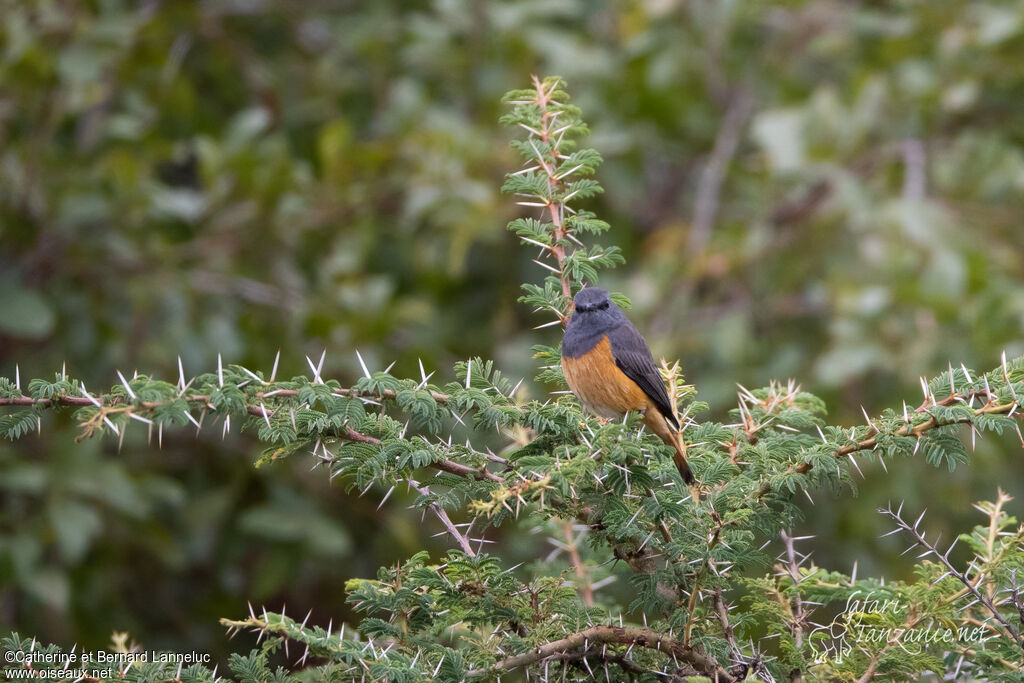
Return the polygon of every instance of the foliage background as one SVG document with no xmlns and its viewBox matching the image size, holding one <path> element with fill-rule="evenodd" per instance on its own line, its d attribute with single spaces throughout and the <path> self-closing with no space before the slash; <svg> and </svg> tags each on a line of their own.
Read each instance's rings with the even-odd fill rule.
<svg viewBox="0 0 1024 683">
<path fill-rule="evenodd" d="M 961 363 L 982 369 L 1024 352 L 1024 239 L 1019 224 L 1024 186 L 1024 66 L 1024 3 L 672 2 L 271 2 L 1 1 L 0 12 L 0 367 L 39 377 L 65 361 L 89 385 L 109 385 L 116 368 L 174 378 L 178 354 L 190 374 L 213 368 L 217 357 L 268 370 L 279 347 L 285 377 L 328 348 L 324 375 L 355 381 L 358 347 L 370 366 L 415 376 L 418 359 L 448 380 L 454 360 L 487 356 L 538 396 L 530 345 L 557 341 L 558 332 L 517 302 L 519 282 L 538 280 L 538 270 L 503 227 L 517 208 L 497 188 L 516 163 L 498 121 L 501 95 L 534 72 L 562 74 L 590 123 L 606 194 L 589 206 L 614 226 L 604 243 L 622 245 L 628 263 L 601 282 L 632 297 L 632 316 L 657 354 L 680 359 L 715 415 L 724 416 L 737 388 L 794 376 L 832 407 L 830 422 L 848 423 L 918 396 L 918 378 Z M 300 457 L 254 471 L 252 441 L 168 433 L 160 450 L 131 432 L 119 454 L 114 442 L 75 444 L 67 415 L 63 430 L 0 447 L 0 623 L 54 642 L 101 647 L 114 629 L 129 630 L 152 648 L 228 651 L 217 617 L 242 614 L 246 600 L 344 618 L 343 582 L 422 548 L 424 531 L 398 491 L 377 511 L 380 496 L 348 497 Z M 868 468 L 857 499 L 817 495 L 801 534 L 813 533 L 816 563 L 845 571 L 905 577 L 911 565 L 874 509 L 892 499 L 931 509 L 931 524 L 948 535 L 978 522 L 969 502 L 991 498 L 998 483 L 1019 497 L 1010 510 L 1020 518 L 1024 465 L 1012 440 L 981 442 L 970 466 L 951 473 L 909 462 L 886 473 Z M 503 526 L 499 540 L 510 564 L 550 551 L 545 538 Z"/>
</svg>

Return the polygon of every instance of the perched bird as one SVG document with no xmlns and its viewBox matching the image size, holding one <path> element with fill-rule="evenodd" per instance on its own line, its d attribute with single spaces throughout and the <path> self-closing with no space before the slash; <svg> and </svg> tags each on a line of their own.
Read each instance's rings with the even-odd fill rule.
<svg viewBox="0 0 1024 683">
<path fill-rule="evenodd" d="M 650 350 L 643 337 L 618 306 L 612 302 L 607 291 L 596 287 L 589 287 L 580 291 L 574 298 L 575 309 L 563 336 L 561 364 L 566 381 L 585 409 L 605 418 L 614 418 L 632 410 L 642 411 L 644 424 L 676 451 L 674 461 L 684 481 L 691 486 L 696 483 L 685 456 L 685 448 L 664 382 L 656 367 Z"/>
</svg>

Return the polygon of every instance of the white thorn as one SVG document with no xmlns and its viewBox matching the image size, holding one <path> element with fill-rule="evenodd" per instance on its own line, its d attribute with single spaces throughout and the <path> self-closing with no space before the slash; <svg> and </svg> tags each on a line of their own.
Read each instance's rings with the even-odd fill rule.
<svg viewBox="0 0 1024 683">
<path fill-rule="evenodd" d="M 1003 349 L 1001 356 L 1001 362 L 1004 378 L 1010 390 L 1011 395 L 1016 403 L 1017 397 L 1013 385 L 1009 377 L 1006 353 Z"/>
<path fill-rule="evenodd" d="M 313 380 L 314 384 L 321 384 L 323 383 L 319 372 L 319 368 L 313 365 L 313 363 L 309 356 L 304 356 L 312 372 L 313 376 Z"/>
<path fill-rule="evenodd" d="M 393 485 L 381 500 L 378 506 L 377 510 L 379 511 L 383 506 L 386 502 L 395 489 L 396 487 Z"/>
<path fill-rule="evenodd" d="M 120 370 L 116 370 L 117 374 L 127 392 L 132 399 L 136 400 L 137 398 L 134 392 L 129 385 L 123 374 L 122 374 Z"/>
<path fill-rule="evenodd" d="M 534 259 L 533 262 L 551 272 L 560 276 L 562 275 L 562 271 L 558 269 L 548 265 L 538 260 Z"/>
<path fill-rule="evenodd" d="M 968 383 L 973 383 L 973 379 L 972 379 L 968 370 L 965 365 L 961 362 L 961 367 L 965 375 L 965 377 Z"/>
<path fill-rule="evenodd" d="M 371 378 L 371 374 L 366 365 L 361 355 L 357 348 L 356 351 L 357 358 L 366 378 Z"/>
</svg>

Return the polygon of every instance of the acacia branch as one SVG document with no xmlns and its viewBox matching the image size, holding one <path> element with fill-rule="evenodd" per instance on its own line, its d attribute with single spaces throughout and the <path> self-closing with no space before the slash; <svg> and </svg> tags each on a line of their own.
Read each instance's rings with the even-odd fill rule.
<svg viewBox="0 0 1024 683">
<path fill-rule="evenodd" d="M 434 501 L 428 503 L 431 510 L 466 554 L 471 557 L 475 557 L 476 553 L 471 548 L 468 538 L 462 534 L 451 520 L 444 509 Z M 422 495 L 429 496 L 431 493 L 429 486 L 420 484 L 414 480 L 410 480 L 410 485 Z"/>
<path fill-rule="evenodd" d="M 973 418 L 986 414 L 995 414 L 1012 415 L 1019 407 L 1017 400 L 1004 404 L 996 403 L 993 396 L 988 392 L 983 391 L 966 394 L 952 394 L 943 400 L 933 404 L 947 406 L 957 402 L 967 403 L 973 397 L 988 395 L 989 400 L 985 405 L 973 410 L 973 416 L 941 421 L 933 416 L 922 422 L 915 424 L 909 422 L 899 429 L 889 432 L 880 433 L 876 428 L 872 427 L 867 438 L 857 442 L 839 447 L 834 454 L 837 459 L 846 458 L 858 452 L 875 449 L 878 444 L 878 437 L 882 435 L 920 438 L 926 433 L 938 428 L 952 425 L 973 423 Z M 809 461 L 789 466 L 785 473 L 807 474 L 814 466 Z M 757 498 L 762 497 L 771 491 L 771 487 L 766 483 L 758 491 Z M 925 412 L 929 406 L 924 405 L 914 412 Z"/>
<path fill-rule="evenodd" d="M 924 535 L 918 530 L 918 526 L 924 515 L 922 514 L 912 526 L 901 517 L 902 504 L 899 510 L 893 511 L 891 507 L 879 508 L 878 512 L 887 516 L 895 521 L 899 529 L 908 533 L 913 537 L 915 544 L 924 547 L 927 551 L 925 555 L 930 554 L 934 555 L 950 574 L 963 584 L 968 592 L 989 611 L 1005 630 L 1012 641 L 1024 649 L 1024 640 L 994 604 L 987 594 L 978 590 L 977 584 L 969 579 L 966 574 L 955 568 L 948 558 L 953 545 L 944 554 L 938 551 L 936 544 L 927 541 Z"/>
<path fill-rule="evenodd" d="M 513 670 L 555 657 L 565 659 L 568 654 L 578 650 L 575 654 L 581 658 L 592 644 L 613 643 L 629 645 L 655 650 L 689 664 L 699 671 L 723 683 L 733 683 L 736 679 L 712 658 L 675 639 L 667 637 L 647 628 L 626 628 L 607 625 L 593 627 L 570 635 L 565 638 L 547 643 L 520 654 L 511 656 L 497 662 L 489 667 L 470 670 L 466 677 L 473 677 Z"/>
<path fill-rule="evenodd" d="M 800 578 L 800 567 L 806 556 L 798 560 L 794 544 L 795 538 L 784 530 L 780 535 L 785 547 L 786 561 L 782 571 L 788 575 L 793 584 L 794 594 L 793 608 L 791 612 L 790 631 L 794 639 L 795 646 L 798 651 L 803 647 L 804 630 L 809 614 L 805 613 L 803 600 L 799 588 L 800 583 L 807 577 Z M 790 682 L 799 683 L 803 681 L 801 668 L 796 668 L 789 672 Z"/>
<path fill-rule="evenodd" d="M 559 83 L 556 79 L 552 81 L 549 88 L 545 88 L 543 82 L 534 74 L 532 79 L 537 95 L 536 104 L 541 112 L 540 139 L 551 146 L 551 158 L 547 163 L 538 152 L 537 158 L 541 168 L 547 177 L 548 195 L 553 198 L 563 184 L 562 179 L 555 174 L 560 154 L 559 149 L 559 141 L 554 139 L 553 126 L 557 124 L 557 112 L 552 112 L 547 108 Z M 549 199 L 546 208 L 550 214 L 553 227 L 553 244 L 548 248 L 557 261 L 562 294 L 569 301 L 568 306 L 572 307 L 572 297 L 570 277 L 566 274 L 564 264 L 566 256 L 562 243 L 568 236 L 568 231 L 565 227 L 563 219 L 565 207 L 563 202 Z M 567 324 L 568 317 L 562 314 L 562 323 Z"/>
<path fill-rule="evenodd" d="M 575 527 L 572 521 L 567 521 L 562 524 L 563 533 L 570 562 L 576 574 L 582 599 L 586 606 L 594 606 L 594 601 L 593 590 L 586 569 L 583 565 L 578 550 L 577 543 L 575 537 Z"/>
<path fill-rule="evenodd" d="M 721 625 L 724 637 L 727 641 L 733 654 L 733 659 L 738 662 L 742 670 L 738 677 L 743 678 L 750 668 L 743 655 L 735 639 L 735 629 L 729 619 L 729 606 L 726 605 L 723 594 L 722 588 L 715 588 L 713 591 L 715 614 Z"/>
<path fill-rule="evenodd" d="M 91 406 L 95 404 L 88 398 L 62 395 L 54 399 L 36 398 L 28 396 L 22 396 L 10 398 L 0 398 L 0 406 L 24 406 L 29 407 L 37 405 L 45 407 L 50 407 L 55 399 L 61 405 L 78 406 Z M 355 389 L 345 388 L 339 388 L 331 391 L 336 396 L 347 398 L 354 398 L 397 399 L 397 391 L 383 389 L 375 392 L 361 392 Z M 279 389 L 271 391 L 255 393 L 255 397 L 259 399 L 267 399 L 275 397 L 292 398 L 298 395 L 298 390 L 292 389 Z M 431 390 L 431 397 L 440 404 L 447 404 L 451 395 Z M 192 394 L 182 397 L 191 402 L 206 402 L 210 401 L 210 396 L 203 394 Z M 142 402 L 135 405 L 148 409 L 159 407 L 161 402 Z M 110 399 L 109 405 L 130 404 L 117 396 Z"/>
<path fill-rule="evenodd" d="M 131 413 L 137 408 L 148 412 L 167 404 L 163 402 L 145 401 L 134 403 L 119 397 L 79 397 L 61 394 L 52 398 L 37 398 L 26 396 L 0 398 L 0 406 L 38 407 L 51 408 L 58 406 L 83 407 L 98 407 L 101 411 L 113 410 Z M 481 479 L 497 483 L 503 482 L 502 478 L 484 468 L 474 468 L 446 459 L 429 464 L 433 468 L 468 479 Z M 337 432 L 336 437 L 380 447 L 382 442 L 378 438 L 365 434 L 345 425 Z M 203 394 L 191 394 L 180 398 L 205 409 L 216 409 L 210 402 L 210 396 Z M 268 418 L 273 415 L 273 411 L 262 406 L 248 404 L 246 408 L 247 414 L 262 418 Z M 294 396 L 298 392 L 294 390 L 281 390 L 277 392 L 265 392 L 277 396 Z M 344 390 L 351 396 L 359 395 L 348 390 Z M 266 393 L 262 392 L 257 397 L 264 397 Z"/>
<path fill-rule="evenodd" d="M 502 478 L 483 467 L 478 469 L 467 466 L 448 459 L 443 459 L 429 464 L 430 467 L 471 480 L 476 479 L 483 479 L 497 483 L 503 482 Z M 338 434 L 339 437 L 352 441 L 377 446 L 382 444 L 380 439 L 357 431 L 346 424 Z M 248 413 L 259 417 L 264 417 L 268 415 L 264 408 L 255 406 L 247 406 Z"/>
</svg>

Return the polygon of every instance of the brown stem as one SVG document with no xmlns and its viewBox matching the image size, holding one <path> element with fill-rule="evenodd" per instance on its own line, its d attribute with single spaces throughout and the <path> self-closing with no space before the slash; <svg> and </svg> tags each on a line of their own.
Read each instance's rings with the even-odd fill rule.
<svg viewBox="0 0 1024 683">
<path fill-rule="evenodd" d="M 987 609 L 992 616 L 1003 628 L 1006 634 L 1013 643 L 1024 649 L 1024 638 L 1018 633 L 986 594 L 979 591 L 980 579 L 976 582 L 972 582 L 966 572 L 962 572 L 954 567 L 948 558 L 949 548 L 944 554 L 939 552 L 935 544 L 926 540 L 925 536 L 918 531 L 917 524 L 911 525 L 903 520 L 899 511 L 894 511 L 890 508 L 878 509 L 881 514 L 886 515 L 896 521 L 898 527 L 912 536 L 916 544 L 927 549 L 947 569 L 948 573 L 961 582 L 970 594 Z"/>
<path fill-rule="evenodd" d="M 919 439 L 924 433 L 940 427 L 972 422 L 972 418 L 960 418 L 940 423 L 934 416 L 929 419 L 916 425 L 909 424 L 889 434 L 895 436 L 912 436 Z M 864 440 L 840 447 L 835 454 L 836 459 L 844 458 L 858 452 L 875 448 L 878 444 L 877 436 L 872 436 Z M 975 417 L 984 414 L 1007 414 L 1017 408 L 1019 404 L 1015 401 L 1007 404 L 998 404 L 991 402 L 980 408 L 974 410 Z M 813 468 L 811 463 L 804 462 L 788 467 L 787 473 L 795 472 L 801 474 L 805 474 Z M 969 396 L 959 395 L 952 395 L 936 405 L 948 405 L 958 400 L 966 400 Z M 765 483 L 758 491 L 757 497 L 760 498 L 769 493 L 772 489 Z"/>
<path fill-rule="evenodd" d="M 40 406 L 49 408 L 58 405 L 79 407 L 96 406 L 91 398 L 60 395 L 50 399 L 39 399 L 25 396 L 9 398 L 0 398 L 0 406 Z M 477 469 L 445 459 L 429 465 L 437 469 L 469 479 L 482 479 L 498 483 L 504 481 L 501 477 L 483 468 Z M 103 397 L 95 397 L 103 408 L 128 408 L 137 407 L 143 410 L 154 410 L 164 403 L 147 401 L 133 404 L 116 397 L 104 400 Z M 378 446 L 382 443 L 379 439 L 357 431 L 346 425 L 336 435 L 347 440 Z M 209 395 L 192 395 L 184 397 L 187 402 L 201 405 L 205 408 L 211 408 Z M 259 417 L 266 417 L 270 415 L 270 411 L 261 406 L 246 405 L 247 414 Z M 295 395 L 296 391 L 286 390 L 274 395 Z"/>
<path fill-rule="evenodd" d="M 431 467 L 469 479 L 485 479 L 499 484 L 503 479 L 484 468 L 476 469 L 455 462 L 446 459 L 430 464 Z M 338 435 L 339 437 L 358 442 L 378 446 L 382 443 L 379 439 L 359 432 L 346 425 Z M 249 406 L 249 412 L 254 415 L 264 416 L 259 407 Z"/>
<path fill-rule="evenodd" d="M 802 597 L 799 590 L 800 579 L 799 570 L 800 563 L 797 561 L 794 540 L 786 531 L 781 531 L 781 537 L 785 545 L 787 562 L 784 568 L 793 583 L 795 596 L 790 625 L 790 629 L 797 651 L 802 649 L 805 622 L 807 616 L 804 611 Z M 801 683 L 803 679 L 801 670 L 797 668 L 789 672 L 790 682 L 795 683 Z"/>
<path fill-rule="evenodd" d="M 596 626 L 570 635 L 565 638 L 533 648 L 526 652 L 503 659 L 489 667 L 470 670 L 465 676 L 470 677 L 481 676 L 491 672 L 509 671 L 554 657 L 563 658 L 571 651 L 582 649 L 577 656 L 583 656 L 590 644 L 611 643 L 626 644 L 656 650 L 692 665 L 695 669 L 713 677 L 721 683 L 733 683 L 736 679 L 713 659 L 676 640 L 646 628 L 625 628 L 613 626 Z"/>
<path fill-rule="evenodd" d="M 444 509 L 439 506 L 436 502 L 432 502 L 428 504 L 431 510 L 462 549 L 465 553 L 471 557 L 475 557 L 476 553 L 471 547 L 468 538 L 460 532 L 451 520 Z M 431 492 L 429 486 L 419 484 L 418 482 L 410 480 L 410 485 L 423 495 L 430 495 Z"/>
<path fill-rule="evenodd" d="M 877 672 L 877 668 L 883 657 L 894 645 L 898 644 L 899 639 L 898 635 L 890 638 L 882 648 L 882 649 L 872 654 L 868 666 L 861 677 L 857 679 L 857 683 L 867 683 L 873 679 Z M 897 632 L 907 632 L 915 628 L 922 618 L 909 615 L 902 628 L 897 630 Z"/>
<path fill-rule="evenodd" d="M 712 508 L 710 512 L 716 525 L 708 544 L 708 557 L 695 575 L 688 604 L 688 617 L 684 629 L 684 643 L 689 645 L 695 616 L 694 612 L 699 598 L 700 585 L 705 576 L 710 565 L 713 561 L 711 557 L 711 552 L 719 543 L 721 539 L 721 533 L 728 524 L 722 520 L 717 511 Z"/>
<path fill-rule="evenodd" d="M 570 562 L 574 570 L 577 577 L 577 585 L 581 594 L 583 601 L 586 606 L 594 606 L 594 600 L 593 590 L 586 570 L 582 564 L 575 540 L 575 534 L 574 525 L 571 521 L 567 521 L 562 524 L 563 532 L 565 539 Z"/>
<path fill-rule="evenodd" d="M 739 649 L 734 636 L 734 628 L 730 622 L 728 616 L 728 609 L 725 604 L 721 588 L 717 588 L 713 590 L 714 596 L 714 602 L 717 616 L 722 627 L 724 636 L 733 651 L 738 653 Z"/>
<path fill-rule="evenodd" d="M 542 169 L 547 176 L 548 190 L 549 197 L 553 197 L 562 187 L 563 181 L 555 175 L 560 152 L 556 141 L 552 140 L 552 125 L 555 121 L 555 116 L 548 108 L 553 92 L 559 86 L 556 81 L 546 90 L 541 80 L 535 74 L 532 78 L 537 95 L 536 102 L 541 111 L 540 139 L 545 143 L 551 145 L 551 159 L 547 162 L 543 159 L 538 159 Z M 565 206 L 563 202 L 548 200 L 547 210 L 549 211 L 554 229 L 553 234 L 554 239 L 550 250 L 558 263 L 559 277 L 563 296 L 569 301 L 568 305 L 570 312 L 572 307 L 572 295 L 570 278 L 565 272 L 564 262 L 566 257 L 565 250 L 561 243 L 568 236 L 569 232 L 564 225 L 563 216 Z M 563 325 L 568 323 L 568 317 L 563 314 L 562 319 Z"/>
</svg>

